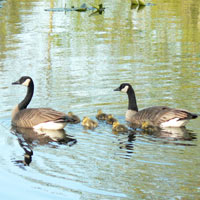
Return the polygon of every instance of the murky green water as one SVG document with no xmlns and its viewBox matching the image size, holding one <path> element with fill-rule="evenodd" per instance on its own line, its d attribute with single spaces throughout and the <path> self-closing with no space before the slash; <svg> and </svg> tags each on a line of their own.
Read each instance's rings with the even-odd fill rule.
<svg viewBox="0 0 200 200">
<path fill-rule="evenodd" d="M 81 125 L 68 125 L 64 132 L 50 133 L 51 139 L 32 133 L 14 134 L 10 131 L 11 110 L 25 95 L 26 89 L 19 86 L 12 86 L 11 83 L 23 75 L 29 75 L 35 80 L 35 92 L 30 107 L 51 107 L 64 112 L 72 111 L 81 117 L 86 115 L 94 118 L 99 107 L 107 113 L 113 113 L 124 124 L 124 114 L 127 108 L 127 96 L 112 91 L 123 82 L 129 82 L 135 87 L 139 108 L 155 105 L 164 105 L 187 109 L 193 112 L 200 113 L 200 83 L 199 79 L 200 71 L 200 2 L 193 0 L 180 0 L 174 1 L 154 0 L 152 6 L 147 6 L 142 9 L 131 9 L 129 1 L 112 0 L 103 2 L 106 9 L 104 15 L 96 15 L 89 17 L 91 12 L 80 13 L 76 12 L 47 12 L 43 9 L 51 8 L 68 7 L 81 5 L 83 1 L 48 0 L 44 1 L 34 0 L 8 0 L 1 3 L 0 16 L 0 128 L 1 139 L 0 188 L 2 199 L 105 199 L 200 199 L 200 161 L 199 157 L 200 147 L 200 130 L 199 119 L 191 121 L 184 131 L 175 133 L 161 132 L 155 135 L 149 135 L 139 131 L 135 134 L 113 134 L 110 126 L 102 122 L 95 131 L 84 130 Z M 32 161 L 29 166 L 23 166 L 24 153 L 31 154 L 30 148 L 33 152 Z M 55 138 L 55 134 L 62 142 L 52 142 L 51 137 Z M 98 0 L 92 3 L 98 4 Z"/>
</svg>

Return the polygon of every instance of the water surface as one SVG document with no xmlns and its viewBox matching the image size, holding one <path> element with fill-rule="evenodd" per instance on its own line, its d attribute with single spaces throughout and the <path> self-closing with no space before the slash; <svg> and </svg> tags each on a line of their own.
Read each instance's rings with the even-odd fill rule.
<svg viewBox="0 0 200 200">
<path fill-rule="evenodd" d="M 68 125 L 63 132 L 55 133 L 50 133 L 46 136 L 22 130 L 17 133 L 10 130 L 11 110 L 25 96 L 26 88 L 19 86 L 12 86 L 11 83 L 23 75 L 28 75 L 32 77 L 35 83 L 35 92 L 30 107 L 51 107 L 64 112 L 72 111 L 82 118 L 86 115 L 94 119 L 97 111 L 100 107 L 104 112 L 113 114 L 125 125 L 124 114 L 127 108 L 127 95 L 112 91 L 123 82 L 128 82 L 132 84 L 136 92 L 139 108 L 155 105 L 165 105 L 185 109 L 199 113 L 200 109 L 199 101 L 200 97 L 199 81 L 200 69 L 200 26 L 199 22 L 200 14 L 200 3 L 194 0 L 172 1 L 153 1 L 155 5 L 147 6 L 141 9 L 132 9 L 129 1 L 112 0 L 103 2 L 106 9 L 102 15 L 89 16 L 92 12 L 46 12 L 45 8 L 57 8 L 76 6 L 81 6 L 81 1 L 70 1 L 6 0 L 0 10 L 0 107 L 1 157 L 0 172 L 1 176 L 0 187 L 1 195 L 3 199 L 19 198 L 24 199 L 81 199 L 198 199 L 200 194 L 199 152 L 200 152 L 199 119 L 191 121 L 186 129 L 173 132 L 169 130 L 150 134 L 138 130 L 130 134 L 113 134 L 110 126 L 103 122 L 99 122 L 99 127 L 93 131 L 84 129 L 81 125 Z M 26 167 L 27 158 L 30 163 Z M 98 5 L 98 0 L 93 3 Z"/>
</svg>

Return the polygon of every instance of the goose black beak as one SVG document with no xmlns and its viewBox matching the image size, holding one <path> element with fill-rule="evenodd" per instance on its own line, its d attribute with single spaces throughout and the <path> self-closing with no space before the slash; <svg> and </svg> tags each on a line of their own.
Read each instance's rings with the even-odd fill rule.
<svg viewBox="0 0 200 200">
<path fill-rule="evenodd" d="M 11 84 L 14 85 L 20 84 L 19 80 L 14 82 Z"/>
<path fill-rule="evenodd" d="M 114 91 L 120 91 L 120 90 L 119 86 L 118 88 L 114 89 Z"/>
</svg>

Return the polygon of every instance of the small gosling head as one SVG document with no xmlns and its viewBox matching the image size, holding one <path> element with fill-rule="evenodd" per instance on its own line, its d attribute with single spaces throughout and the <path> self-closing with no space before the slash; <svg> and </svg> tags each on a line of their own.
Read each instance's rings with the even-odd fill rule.
<svg viewBox="0 0 200 200">
<path fill-rule="evenodd" d="M 73 114 L 75 113 L 71 112 L 68 112 L 68 115 L 71 119 L 72 117 L 73 122 L 71 123 L 74 124 L 80 123 L 80 118 L 77 116 Z"/>
<path fill-rule="evenodd" d="M 86 127 L 92 129 L 96 128 L 98 125 L 98 123 L 97 122 L 93 120 L 88 117 L 84 117 L 82 123 L 81 124 Z"/>
<path fill-rule="evenodd" d="M 84 125 L 84 123 L 85 123 L 90 119 L 88 118 L 90 117 L 84 116 L 82 121 L 82 125 Z"/>
<path fill-rule="evenodd" d="M 100 108 L 97 112 L 98 116 L 99 115 L 103 113 L 101 109 Z"/>
<path fill-rule="evenodd" d="M 113 118 L 113 115 L 112 114 L 108 114 L 107 118 L 109 119 Z"/>
<path fill-rule="evenodd" d="M 106 120 L 107 118 L 107 114 L 103 113 L 101 109 L 100 108 L 97 112 L 96 118 L 99 120 Z"/>
<path fill-rule="evenodd" d="M 115 121 L 116 121 L 118 120 L 114 118 L 112 114 L 108 114 L 107 117 L 106 121 L 107 123 L 112 125 Z"/>
<path fill-rule="evenodd" d="M 141 128 L 144 129 L 148 128 L 150 124 L 148 123 L 150 122 L 145 121 L 141 123 L 143 124 L 142 125 Z"/>
<path fill-rule="evenodd" d="M 68 116 L 70 116 L 70 117 L 74 115 L 73 112 L 69 111 L 71 112 L 68 112 Z"/>
<path fill-rule="evenodd" d="M 120 125 L 119 121 L 115 121 L 113 124 L 113 128 L 115 128 L 119 125 Z"/>
<path fill-rule="evenodd" d="M 122 124 L 121 124 L 117 121 L 116 120 L 113 124 L 112 131 L 113 129 L 113 132 L 119 133 L 123 133 L 128 132 L 128 130 L 126 126 Z"/>
</svg>

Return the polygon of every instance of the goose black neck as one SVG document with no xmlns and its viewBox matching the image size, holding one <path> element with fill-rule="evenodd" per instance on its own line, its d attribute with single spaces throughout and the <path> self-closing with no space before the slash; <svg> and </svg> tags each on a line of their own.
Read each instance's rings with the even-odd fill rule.
<svg viewBox="0 0 200 200">
<path fill-rule="evenodd" d="M 34 85 L 32 80 L 29 84 L 28 89 L 27 87 L 27 92 L 25 98 L 20 102 L 18 106 L 19 108 L 19 110 L 26 109 L 32 98 L 34 91 Z"/>
<path fill-rule="evenodd" d="M 127 92 L 128 98 L 129 99 L 128 108 L 129 110 L 133 110 L 138 112 L 138 109 L 136 100 L 135 93 L 132 87 L 130 87 Z"/>
</svg>

